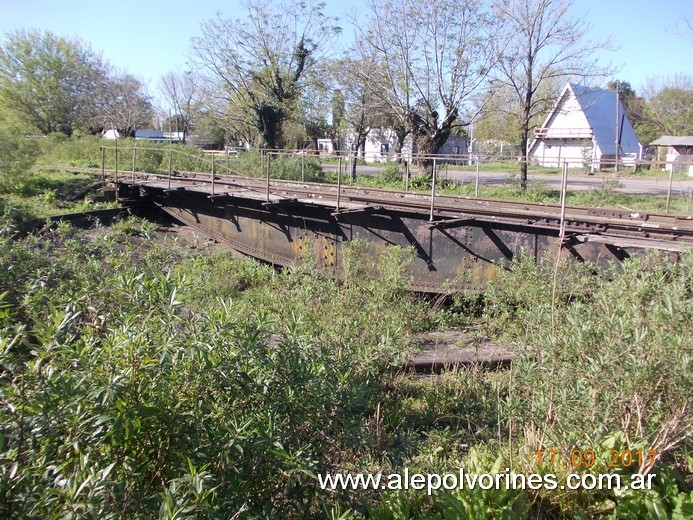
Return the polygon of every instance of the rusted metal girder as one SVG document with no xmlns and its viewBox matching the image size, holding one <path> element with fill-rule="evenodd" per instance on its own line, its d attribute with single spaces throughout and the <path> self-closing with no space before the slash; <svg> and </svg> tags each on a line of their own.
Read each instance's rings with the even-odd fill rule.
<svg viewBox="0 0 693 520">
<path fill-rule="evenodd" d="M 375 259 L 383 249 L 393 245 L 414 248 L 416 255 L 408 271 L 413 279 L 412 289 L 427 292 L 443 292 L 450 289 L 477 288 L 496 277 L 499 269 L 509 268 L 514 257 L 522 253 L 537 259 L 544 255 L 556 256 L 562 244 L 563 255 L 581 261 L 589 261 L 604 268 L 641 250 L 641 245 L 635 239 L 606 237 L 598 234 L 582 234 L 577 223 L 561 244 L 558 227 L 550 219 L 532 218 L 521 219 L 476 215 L 444 217 L 431 221 L 429 210 L 386 205 L 352 204 L 347 207 L 325 202 L 313 203 L 286 196 L 267 201 L 264 197 L 247 197 L 239 193 L 209 192 L 181 186 L 171 189 L 158 185 L 129 186 L 121 183 L 121 197 L 139 196 L 159 207 L 172 216 L 240 252 L 265 261 L 285 266 L 307 257 L 316 259 L 321 266 L 334 275 L 342 270 L 344 243 L 358 239 L 368 243 L 371 256 Z"/>
</svg>

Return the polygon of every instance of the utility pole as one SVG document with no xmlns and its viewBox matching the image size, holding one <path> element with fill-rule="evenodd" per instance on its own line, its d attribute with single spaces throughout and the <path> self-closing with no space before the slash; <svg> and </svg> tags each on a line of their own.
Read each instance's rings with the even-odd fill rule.
<svg viewBox="0 0 693 520">
<path fill-rule="evenodd" d="M 616 81 L 616 121 L 615 152 L 615 173 L 618 174 L 619 170 L 619 155 L 620 141 L 619 137 L 620 133 L 620 116 L 619 112 L 620 98 L 620 81 Z"/>
</svg>

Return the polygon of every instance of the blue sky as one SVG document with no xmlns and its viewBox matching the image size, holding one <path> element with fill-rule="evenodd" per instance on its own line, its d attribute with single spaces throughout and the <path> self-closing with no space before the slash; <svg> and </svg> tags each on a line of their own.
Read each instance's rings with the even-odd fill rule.
<svg viewBox="0 0 693 520">
<path fill-rule="evenodd" d="M 199 34 L 201 24 L 219 12 L 229 16 L 236 16 L 242 13 L 236 0 L 165 1 L 161 0 L 119 0 L 115 2 L 66 0 L 0 0 L 0 34 L 20 28 L 35 28 L 48 30 L 60 35 L 80 38 L 88 42 L 113 64 L 138 76 L 154 89 L 161 75 L 168 71 L 184 68 L 191 38 Z M 618 78 L 629 82 L 637 90 L 644 84 L 648 76 L 669 76 L 679 73 L 693 74 L 693 35 L 683 36 L 682 16 L 688 14 L 693 21 L 693 7 L 690 0 L 573 0 L 574 17 L 586 13 L 593 28 L 588 37 L 599 39 L 611 34 L 618 51 L 602 53 L 602 59 L 621 68 Z M 339 16 L 356 9 L 365 13 L 364 0 L 345 0 L 337 2 L 327 0 L 329 14 Z"/>
</svg>

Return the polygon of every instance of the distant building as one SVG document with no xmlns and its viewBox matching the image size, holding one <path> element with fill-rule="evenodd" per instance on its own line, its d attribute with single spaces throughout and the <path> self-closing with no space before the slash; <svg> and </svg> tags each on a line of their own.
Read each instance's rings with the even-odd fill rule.
<svg viewBox="0 0 693 520">
<path fill-rule="evenodd" d="M 454 156 L 459 155 L 466 155 L 468 152 L 467 136 L 450 135 L 446 141 L 440 149 L 439 148 L 438 154 L 443 155 L 450 155 Z"/>
<path fill-rule="evenodd" d="M 135 131 L 135 139 L 142 140 L 148 140 L 161 141 L 165 140 L 163 132 L 159 130 L 147 129 L 139 129 Z"/>
<path fill-rule="evenodd" d="M 617 103 L 617 96 L 616 92 L 568 83 L 542 126 L 535 129 L 534 138 L 528 148 L 528 157 L 531 163 L 541 166 L 560 166 L 566 161 L 570 167 L 589 167 L 593 172 L 603 167 L 613 166 L 618 153 L 619 164 L 634 165 L 640 156 L 642 148 L 621 103 Z"/>
<path fill-rule="evenodd" d="M 665 170 L 675 173 L 684 173 L 693 176 L 693 136 L 663 136 L 651 143 L 652 146 L 667 147 Z"/>
<path fill-rule="evenodd" d="M 369 163 L 376 162 L 388 162 L 400 159 L 407 160 L 411 160 L 412 148 L 412 140 L 411 136 L 406 136 L 402 149 L 398 155 L 395 151 L 397 140 L 397 135 L 393 127 L 377 127 L 370 130 L 362 147 L 359 153 L 359 157 Z M 354 143 L 348 143 L 348 148 L 352 147 Z"/>
<path fill-rule="evenodd" d="M 332 140 L 333 139 L 326 138 L 322 139 L 317 139 L 317 146 L 318 151 L 322 154 L 332 154 L 334 151 L 334 144 Z"/>
<path fill-rule="evenodd" d="M 377 162 L 389 162 L 401 159 L 411 161 L 416 153 L 416 149 L 411 134 L 406 137 L 400 152 L 396 154 L 397 135 L 393 127 L 378 127 L 370 130 L 361 148 L 358 152 L 358 157 L 370 163 Z M 437 153 L 439 155 L 464 155 L 468 154 L 467 140 L 465 136 L 451 135 Z M 343 148 L 348 150 L 355 146 L 353 135 L 348 135 L 345 140 Z"/>
<path fill-rule="evenodd" d="M 104 129 L 101 134 L 103 139 L 111 140 L 115 140 L 121 137 L 117 129 L 111 128 L 113 129 Z"/>
</svg>

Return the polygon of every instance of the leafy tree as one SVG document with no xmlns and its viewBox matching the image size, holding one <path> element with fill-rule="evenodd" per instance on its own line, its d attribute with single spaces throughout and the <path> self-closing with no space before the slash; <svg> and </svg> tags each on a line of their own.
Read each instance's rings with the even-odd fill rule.
<svg viewBox="0 0 693 520">
<path fill-rule="evenodd" d="M 582 78 L 604 74 L 604 70 L 598 67 L 595 51 L 606 46 L 606 42 L 594 42 L 585 40 L 584 35 L 590 30 L 585 17 L 575 19 L 570 16 L 571 0 L 505 0 L 493 2 L 493 8 L 501 22 L 501 36 L 504 40 L 504 49 L 494 78 L 496 85 L 509 87 L 514 94 L 520 107 L 520 147 L 522 155 L 520 183 L 524 190 L 527 184 L 527 147 L 537 116 L 555 101 L 553 89 L 541 90 L 546 83 L 554 83 L 573 78 Z"/>
<path fill-rule="evenodd" d="M 380 0 L 372 2 L 369 23 L 360 32 L 358 44 L 369 47 L 375 59 L 382 64 L 375 90 L 389 109 L 393 117 L 412 134 L 415 145 L 421 157 L 418 168 L 425 173 L 432 174 L 432 161 L 426 157 L 436 153 L 446 141 L 455 127 L 460 125 L 460 110 L 484 82 L 496 56 L 494 41 L 490 33 L 492 19 L 489 13 L 483 11 L 478 2 L 445 0 L 435 0 L 424 7 L 413 0 L 394 2 Z"/>
<path fill-rule="evenodd" d="M 330 136 L 336 143 L 337 147 L 341 146 L 340 142 L 345 129 L 346 107 L 346 102 L 344 93 L 338 87 L 333 91 L 331 103 L 331 115 Z"/>
<path fill-rule="evenodd" d="M 612 80 L 607 84 L 607 89 L 613 91 L 618 91 L 620 100 L 631 123 L 635 129 L 646 120 L 645 107 L 645 99 L 637 94 L 629 82 L 625 81 Z"/>
<path fill-rule="evenodd" d="M 368 134 L 376 125 L 386 109 L 376 92 L 378 67 L 376 61 L 365 53 L 351 58 L 344 58 L 335 63 L 334 70 L 342 105 L 338 109 L 340 121 L 336 131 L 348 137 L 351 143 L 352 151 L 356 156 L 363 147 Z M 356 175 L 356 161 L 351 162 L 351 172 L 352 180 Z"/>
<path fill-rule="evenodd" d="M 304 85 L 328 51 L 330 43 L 339 31 L 324 14 L 325 3 L 301 2 L 264 3 L 257 1 L 249 0 L 242 3 L 246 16 L 240 19 L 224 18 L 220 15 L 203 25 L 203 35 L 193 40 L 194 62 L 205 74 L 208 81 L 223 92 L 225 105 L 256 129 L 261 146 L 276 148 L 283 145 L 282 125 L 292 116 Z"/>
<path fill-rule="evenodd" d="M 86 128 L 96 113 L 95 97 L 106 75 L 106 68 L 99 55 L 92 51 L 88 45 L 79 40 L 60 37 L 50 32 L 17 30 L 9 33 L 0 49 L 0 105 L 20 119 L 46 135 L 57 131 L 70 136 L 76 128 Z"/>
<path fill-rule="evenodd" d="M 689 75 L 681 74 L 671 78 L 661 79 L 649 78 L 644 90 L 646 100 L 645 113 L 645 121 L 640 126 L 648 143 L 662 135 L 680 136 L 693 134 L 693 78 Z"/>
<path fill-rule="evenodd" d="M 480 115 L 474 124 L 473 134 L 478 143 L 491 140 L 511 143 L 521 149 L 519 145 L 522 135 L 523 108 L 513 88 L 507 85 L 500 86 L 496 84 L 491 86 L 483 97 L 478 102 Z M 543 84 L 536 98 L 544 101 L 536 104 L 530 121 L 530 127 L 540 125 L 553 107 L 554 101 L 563 86 L 556 82 L 547 82 Z"/>
<path fill-rule="evenodd" d="M 301 94 L 297 100 L 296 107 L 291 118 L 298 132 L 295 137 L 294 141 L 297 149 L 303 142 L 310 141 L 316 150 L 318 140 L 329 136 L 331 128 L 327 118 L 328 113 L 324 108 L 331 105 L 332 91 L 323 79 L 327 77 L 327 72 L 320 67 L 320 71 L 303 84 Z"/>
</svg>

